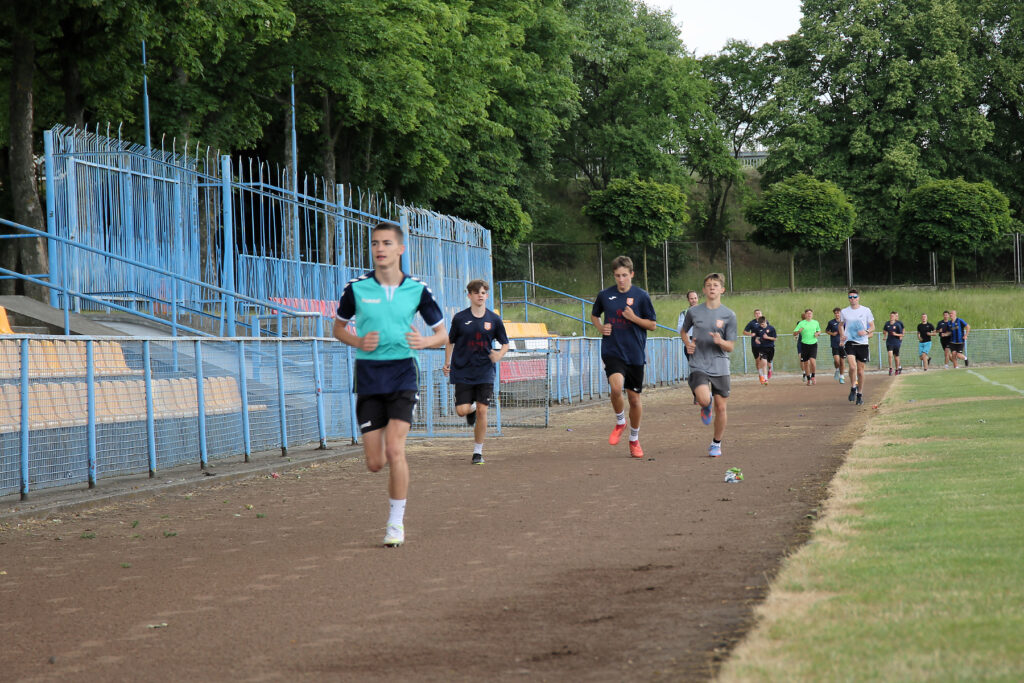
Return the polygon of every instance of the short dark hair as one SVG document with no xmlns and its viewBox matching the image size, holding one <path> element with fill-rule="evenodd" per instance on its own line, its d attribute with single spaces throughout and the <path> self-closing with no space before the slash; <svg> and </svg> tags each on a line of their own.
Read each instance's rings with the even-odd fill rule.
<svg viewBox="0 0 1024 683">
<path fill-rule="evenodd" d="M 611 263 L 611 268 L 613 272 L 618 269 L 623 267 L 627 268 L 630 272 L 634 271 L 633 261 L 629 256 L 621 255 L 614 258 Z"/>
<path fill-rule="evenodd" d="M 479 279 L 474 279 L 468 283 L 466 288 L 468 293 L 474 293 L 478 292 L 482 290 L 489 291 L 489 287 L 486 281 Z"/>
<path fill-rule="evenodd" d="M 838 307 L 834 307 L 832 311 L 833 313 L 840 312 L 841 312 L 842 309 Z"/>
<path fill-rule="evenodd" d="M 695 290 L 690 289 L 686 292 L 685 296 L 688 298 L 690 294 L 694 294 L 698 296 L 699 298 L 699 293 Z"/>
<path fill-rule="evenodd" d="M 760 324 L 764 323 L 766 322 L 766 318 L 763 316 L 761 316 L 757 318 L 757 322 Z"/>
<path fill-rule="evenodd" d="M 370 234 L 381 231 L 392 231 L 396 236 L 399 243 L 404 244 L 404 232 L 398 224 L 390 221 L 381 221 L 375 225 Z"/>
<path fill-rule="evenodd" d="M 859 292 L 858 290 L 854 288 L 850 288 L 848 291 L 848 294 L 858 294 L 859 296 Z"/>
<path fill-rule="evenodd" d="M 892 314 L 898 315 L 898 312 L 894 310 L 892 311 L 890 311 L 890 315 L 894 315 Z"/>
</svg>

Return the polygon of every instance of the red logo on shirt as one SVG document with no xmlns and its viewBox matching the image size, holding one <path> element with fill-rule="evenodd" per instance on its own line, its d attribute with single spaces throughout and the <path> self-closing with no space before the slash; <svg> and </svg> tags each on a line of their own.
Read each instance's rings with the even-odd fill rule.
<svg viewBox="0 0 1024 683">
<path fill-rule="evenodd" d="M 716 327 L 720 328 L 723 327 L 724 320 L 719 319 L 717 320 L 716 321 Z"/>
<path fill-rule="evenodd" d="M 634 302 L 634 299 L 630 297 L 626 299 L 626 302 L 628 306 L 632 306 Z"/>
<path fill-rule="evenodd" d="M 484 322 L 484 329 L 486 330 L 490 330 L 492 325 L 492 323 L 490 322 Z"/>
</svg>

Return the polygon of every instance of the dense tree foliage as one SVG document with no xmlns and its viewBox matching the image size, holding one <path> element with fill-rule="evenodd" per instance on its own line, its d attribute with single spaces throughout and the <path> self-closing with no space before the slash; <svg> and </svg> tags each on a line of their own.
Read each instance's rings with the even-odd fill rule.
<svg viewBox="0 0 1024 683">
<path fill-rule="evenodd" d="M 1008 199 L 988 182 L 972 183 L 959 178 L 952 180 L 938 180 L 923 184 L 910 192 L 901 212 L 901 238 L 907 243 L 921 250 L 933 251 L 950 256 L 952 281 L 955 285 L 955 259 L 957 255 L 969 253 L 976 249 L 988 247 L 1010 232 L 1012 224 Z"/>
<path fill-rule="evenodd" d="M 1011 216 L 1024 221 L 1024 5 L 1017 0 L 805 0 L 800 30 L 784 41 L 758 47 L 730 41 L 720 53 L 697 60 L 688 52 L 670 15 L 633 0 L 163 0 L 38 0 L 0 3 L 0 153 L 0 216 L 43 227 L 37 168 L 43 129 L 59 122 L 103 130 L 107 122 L 126 139 L 143 141 L 141 42 L 146 42 L 154 146 L 163 139 L 248 155 L 320 174 L 330 195 L 336 183 L 348 183 L 479 222 L 492 230 L 499 250 L 537 234 L 557 239 L 567 216 L 622 178 L 673 186 L 685 196 L 699 182 L 703 201 L 690 200 L 690 237 L 721 245 L 731 234 L 730 198 L 743 184 L 736 153 L 763 146 L 771 153 L 762 170 L 765 187 L 801 173 L 837 184 L 856 207 L 856 232 L 889 257 L 907 249 L 892 226 L 915 188 L 935 180 L 988 181 L 1008 198 Z M 30 272 L 44 272 L 46 253 L 39 242 L 3 240 L 0 264 Z M 298 113 L 298 160 L 291 159 L 289 90 L 294 70 Z"/>
<path fill-rule="evenodd" d="M 793 252 L 798 249 L 814 251 L 836 251 L 853 235 L 856 211 L 844 192 L 831 182 L 818 180 L 804 174 L 798 174 L 773 185 L 757 200 L 748 205 L 745 217 L 756 227 L 750 236 L 752 241 L 777 251 L 790 252 L 790 288 L 795 289 L 793 273 Z"/>
</svg>

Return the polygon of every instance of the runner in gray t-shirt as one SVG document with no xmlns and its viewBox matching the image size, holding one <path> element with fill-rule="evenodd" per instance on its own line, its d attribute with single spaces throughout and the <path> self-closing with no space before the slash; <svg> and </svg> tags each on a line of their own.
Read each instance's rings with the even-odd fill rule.
<svg viewBox="0 0 1024 683">
<path fill-rule="evenodd" d="M 729 354 L 733 350 L 737 333 L 737 323 L 735 313 L 721 304 L 721 297 L 724 292 L 724 278 L 719 274 L 713 273 L 704 278 L 705 303 L 690 308 L 687 312 L 680 333 L 687 351 L 691 354 L 689 384 L 696 400 L 701 407 L 701 420 L 706 425 L 712 422 L 712 403 L 714 407 L 714 438 L 709 450 L 709 457 L 721 456 L 721 443 L 727 420 L 726 409 L 730 388 L 730 373 Z"/>
</svg>

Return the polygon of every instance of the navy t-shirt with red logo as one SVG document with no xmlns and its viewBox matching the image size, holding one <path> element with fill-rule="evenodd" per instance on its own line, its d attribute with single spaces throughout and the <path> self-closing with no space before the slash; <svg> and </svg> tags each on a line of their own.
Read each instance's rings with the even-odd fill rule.
<svg viewBox="0 0 1024 683">
<path fill-rule="evenodd" d="M 612 286 L 598 293 L 592 309 L 592 316 L 599 317 L 604 316 L 603 321 L 612 325 L 611 335 L 602 336 L 601 357 L 611 357 L 620 359 L 629 365 L 644 365 L 647 330 L 625 319 L 621 313 L 628 305 L 638 317 L 648 320 L 656 320 L 655 310 L 647 292 L 633 285 L 627 292 L 620 292 L 616 286 Z"/>
<path fill-rule="evenodd" d="M 455 384 L 492 384 L 495 376 L 495 367 L 488 356 L 496 339 L 501 345 L 509 343 L 505 328 L 499 315 L 490 310 L 486 310 L 483 316 L 478 318 L 473 315 L 470 307 L 455 314 L 452 320 L 449 331 L 449 340 L 454 346 L 450 363 L 450 383 Z"/>
</svg>

